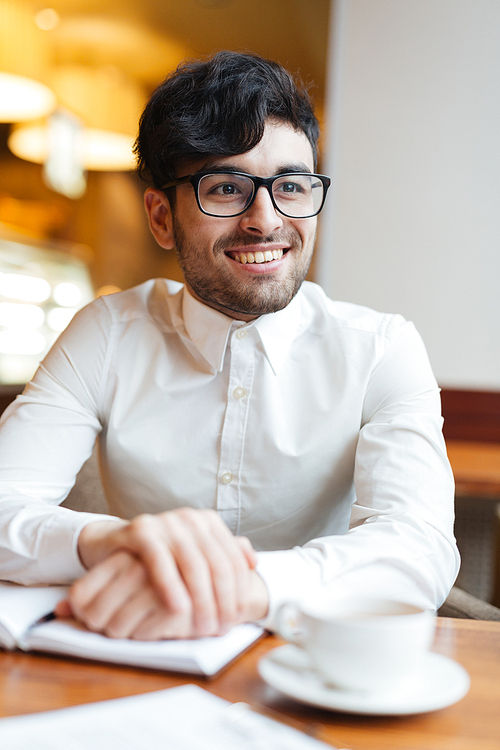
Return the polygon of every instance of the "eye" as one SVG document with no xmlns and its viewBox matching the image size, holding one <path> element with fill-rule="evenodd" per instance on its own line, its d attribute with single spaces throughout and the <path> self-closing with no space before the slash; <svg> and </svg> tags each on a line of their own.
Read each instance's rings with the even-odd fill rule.
<svg viewBox="0 0 500 750">
<path fill-rule="evenodd" d="M 309 176 L 303 175 L 294 175 L 293 177 L 289 176 L 283 177 L 283 179 L 275 182 L 273 187 L 273 191 L 277 198 L 300 199 L 311 193 L 311 180 Z"/>
<path fill-rule="evenodd" d="M 200 196 L 213 200 L 238 200 L 246 196 L 252 188 L 251 180 L 247 185 L 247 181 L 241 177 L 227 173 L 216 173 L 204 176 L 200 183 L 199 188 Z"/>
<path fill-rule="evenodd" d="M 303 192 L 302 186 L 295 182 L 288 181 L 280 184 L 279 188 L 282 192 L 291 194 L 296 193 Z"/>
<path fill-rule="evenodd" d="M 239 194 L 240 190 L 235 184 L 225 182 L 212 187 L 210 193 L 223 196 L 233 196 Z"/>
</svg>

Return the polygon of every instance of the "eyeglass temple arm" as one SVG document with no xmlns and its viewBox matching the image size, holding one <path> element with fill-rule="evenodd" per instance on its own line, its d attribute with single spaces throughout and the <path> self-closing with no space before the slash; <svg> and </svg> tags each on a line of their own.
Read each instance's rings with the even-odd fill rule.
<svg viewBox="0 0 500 750">
<path fill-rule="evenodd" d="M 171 187 L 172 187 L 185 183 L 190 182 L 191 178 L 191 175 L 186 175 L 186 176 L 176 179 L 165 184 L 160 188 L 159 189 L 163 191 Z"/>
</svg>

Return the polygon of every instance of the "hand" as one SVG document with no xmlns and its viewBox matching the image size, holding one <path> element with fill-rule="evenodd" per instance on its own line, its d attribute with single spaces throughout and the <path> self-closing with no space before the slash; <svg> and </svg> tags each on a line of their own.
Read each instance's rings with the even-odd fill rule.
<svg viewBox="0 0 500 750">
<path fill-rule="evenodd" d="M 162 604 L 148 579 L 144 566 L 130 553 L 122 550 L 114 553 L 97 565 L 73 586 L 68 600 L 57 604 L 56 614 L 61 617 L 73 615 L 90 629 L 115 638 L 128 638 L 144 640 L 157 640 L 169 638 L 190 638 L 202 635 L 222 635 L 226 628 L 207 633 L 198 633 L 194 622 L 192 610 L 177 614 L 172 613 Z M 248 602 L 256 602 L 263 588 L 267 600 L 267 591 L 261 578 L 255 571 L 249 570 Z M 239 621 L 243 622 L 252 618 L 243 616 Z"/>
<path fill-rule="evenodd" d="M 74 614 L 90 628 L 115 635 L 127 631 L 127 637 L 144 637 L 142 632 L 155 633 L 160 629 L 165 637 L 179 637 L 209 635 L 223 632 L 236 623 L 266 616 L 268 603 L 267 590 L 261 578 L 255 573 L 256 555 L 247 539 L 234 537 L 215 511 L 182 508 L 153 516 L 143 515 L 128 523 L 119 520 L 93 523 L 84 528 L 79 539 L 79 552 L 84 565 L 92 569 L 70 589 L 69 604 Z M 127 558 L 113 555 L 119 550 L 127 550 Z M 132 612 L 137 606 L 142 614 L 141 618 Z"/>
</svg>

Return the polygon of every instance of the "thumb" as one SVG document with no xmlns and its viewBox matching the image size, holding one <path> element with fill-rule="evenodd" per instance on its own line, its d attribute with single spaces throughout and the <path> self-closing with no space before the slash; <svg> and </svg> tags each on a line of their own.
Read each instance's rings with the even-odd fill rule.
<svg viewBox="0 0 500 750">
<path fill-rule="evenodd" d="M 68 600 L 62 600 L 56 605 L 55 609 L 55 613 L 58 618 L 65 618 L 73 616 L 72 610 Z"/>
</svg>

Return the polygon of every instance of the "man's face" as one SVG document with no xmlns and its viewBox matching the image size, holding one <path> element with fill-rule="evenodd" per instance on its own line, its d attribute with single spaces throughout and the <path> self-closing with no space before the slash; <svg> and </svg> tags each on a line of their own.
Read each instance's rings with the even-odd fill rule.
<svg viewBox="0 0 500 750">
<path fill-rule="evenodd" d="M 312 257 L 317 223 L 316 217 L 307 219 L 291 219 L 280 214 L 274 209 L 267 189 L 260 187 L 250 209 L 238 217 L 218 218 L 205 215 L 198 208 L 193 188 L 189 183 L 177 187 L 175 205 L 172 214 L 172 233 L 179 262 L 188 288 L 197 299 L 231 317 L 242 320 L 250 320 L 263 314 L 277 311 L 286 307 L 298 291 L 305 277 Z M 182 165 L 182 174 L 225 167 L 263 177 L 272 176 L 285 171 L 313 171 L 313 152 L 307 137 L 286 124 L 269 120 L 262 139 L 251 151 L 241 155 L 226 157 L 210 157 L 188 161 Z M 247 258 L 249 251 L 254 255 L 254 263 L 240 261 L 242 252 Z M 258 262 L 266 252 L 271 252 L 273 259 Z"/>
</svg>

